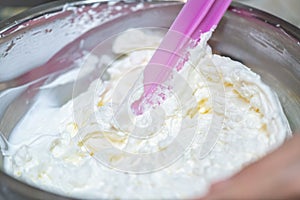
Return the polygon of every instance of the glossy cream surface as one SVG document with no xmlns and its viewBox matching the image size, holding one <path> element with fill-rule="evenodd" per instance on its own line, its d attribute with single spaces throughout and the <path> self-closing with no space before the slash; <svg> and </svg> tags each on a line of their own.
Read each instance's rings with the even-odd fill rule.
<svg viewBox="0 0 300 200">
<path fill-rule="evenodd" d="M 141 48 L 145 46 L 157 47 L 163 34 L 144 32 L 140 30 L 130 30 L 118 36 L 113 45 L 113 51 L 117 54 L 124 54 L 107 70 L 108 80 L 95 80 L 85 92 L 60 107 L 50 106 L 50 99 L 46 99 L 40 96 L 35 104 L 15 129 L 9 140 L 13 147 L 9 156 L 5 157 L 5 170 L 10 174 L 19 179 L 43 189 L 55 192 L 60 194 L 82 198 L 148 199 L 175 198 L 186 198 L 203 195 L 212 183 L 230 176 L 237 172 L 247 164 L 256 160 L 281 144 L 289 134 L 289 127 L 277 97 L 268 86 L 261 81 L 260 76 L 252 71 L 241 63 L 222 56 L 213 54 L 210 47 L 206 43 L 211 33 L 203 34 L 199 45 L 190 51 L 190 58 L 179 74 L 189 87 L 196 104 L 185 101 L 185 105 L 181 107 L 175 94 L 166 95 L 166 99 L 161 105 L 165 113 L 162 125 L 151 139 L 140 141 L 134 140 L 127 134 L 117 129 L 113 120 L 112 103 L 112 98 L 119 99 L 130 86 L 129 82 L 135 79 L 149 60 L 155 50 Z M 141 174 L 129 173 L 108 167 L 115 162 L 122 162 L 122 154 L 110 154 L 107 165 L 100 162 L 95 157 L 107 143 L 102 143 L 103 139 L 110 142 L 115 148 L 132 153 L 156 152 L 164 151 L 180 133 L 181 123 L 197 117 L 198 122 L 195 129 L 195 136 L 186 150 L 181 154 L 177 160 L 156 170 Z M 205 157 L 199 155 L 208 135 L 211 126 L 219 127 L 212 150 Z M 44 88 L 56 87 L 73 79 L 81 71 L 77 69 L 44 86 Z M 86 64 L 93 68 L 100 60 L 106 58 L 92 55 Z M 149 120 L 147 113 L 134 119 L 142 126 Z M 179 84 L 176 88 L 178 96 L 183 97 L 187 95 L 186 88 Z M 222 119 L 219 124 L 212 124 L 214 114 Z M 120 86 L 119 81 L 125 77 L 129 80 Z M 184 126 L 186 128 L 196 125 L 192 123 Z M 96 122 L 100 127 L 93 127 Z M 115 93 L 115 87 L 119 92 Z"/>
</svg>

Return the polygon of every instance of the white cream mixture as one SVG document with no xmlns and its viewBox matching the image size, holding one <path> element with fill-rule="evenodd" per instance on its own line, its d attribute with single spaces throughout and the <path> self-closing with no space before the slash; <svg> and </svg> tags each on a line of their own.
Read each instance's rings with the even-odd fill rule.
<svg viewBox="0 0 300 200">
<path fill-rule="evenodd" d="M 127 135 L 118 131 L 111 122 L 111 98 L 120 78 L 127 74 L 133 67 L 145 65 L 151 57 L 153 50 L 141 49 L 144 45 L 158 46 L 161 38 L 161 34 L 151 33 L 145 33 L 140 30 L 133 30 L 124 33 L 117 38 L 112 49 L 116 53 L 127 53 L 116 61 L 108 71 L 111 80 L 105 81 L 94 81 L 86 92 L 59 108 L 48 106 L 46 99 L 39 99 L 30 111 L 23 119 L 15 129 L 9 140 L 12 144 L 19 144 L 10 156 L 5 158 L 5 170 L 17 178 L 43 189 L 69 196 L 84 198 L 146 199 L 177 198 L 187 198 L 203 195 L 212 182 L 231 176 L 247 164 L 256 160 L 283 142 L 289 133 L 289 127 L 276 95 L 260 80 L 260 76 L 254 73 L 244 65 L 229 58 L 212 54 L 211 49 L 206 43 L 210 35 L 206 34 L 202 36 L 201 43 L 191 51 L 190 62 L 196 65 L 195 69 L 185 66 L 180 74 L 191 88 L 196 104 L 188 104 L 180 108 L 174 96 L 170 95 L 162 105 L 166 115 L 163 127 L 153 138 L 142 142 L 133 140 Z M 96 155 L 103 147 L 101 142 L 104 138 L 116 147 L 133 153 L 165 151 L 172 140 L 177 136 L 180 123 L 195 117 L 199 119 L 195 140 L 177 161 L 154 172 L 143 174 L 133 174 L 111 169 L 94 159 Z M 208 155 L 200 159 L 199 155 L 212 119 L 213 113 L 224 118 L 223 124 L 217 124 L 220 128 L 215 146 Z M 225 110 L 213 107 L 213 93 L 225 95 L 217 95 L 217 100 L 225 103 Z M 111 154 L 108 162 L 122 162 L 122 154 L 115 155 Z M 221 80 L 223 91 L 218 88 L 212 89 Z M 179 88 L 178 93 L 184 96 L 186 88 Z M 101 124 L 101 128 L 93 127 L 93 122 Z M 133 78 L 140 69 L 130 73 Z M 95 113 L 96 120 L 89 117 Z M 92 65 L 96 63 L 97 59 L 93 62 L 87 64 Z M 124 89 L 130 85 L 123 84 Z M 37 141 L 32 139 L 41 136 Z M 86 109 L 92 104 L 92 109 Z M 80 115 L 80 119 L 75 118 Z"/>
</svg>

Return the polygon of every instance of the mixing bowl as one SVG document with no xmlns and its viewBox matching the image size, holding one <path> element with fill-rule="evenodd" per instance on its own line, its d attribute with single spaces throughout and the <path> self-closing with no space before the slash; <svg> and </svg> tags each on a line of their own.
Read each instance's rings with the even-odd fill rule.
<svg viewBox="0 0 300 200">
<path fill-rule="evenodd" d="M 111 5 L 105 1 L 98 0 L 88 1 L 81 0 L 66 3 L 60 2 L 49 3 L 29 10 L 0 24 L 0 130 L 5 138 L 9 138 L 10 133 L 34 102 L 39 89 L 43 84 L 52 80 L 60 74 L 69 70 L 74 66 L 74 61 L 79 59 L 83 56 L 83 52 L 89 51 L 102 41 L 113 35 L 121 32 L 129 28 L 150 27 L 168 28 L 176 16 L 182 6 L 182 1 L 155 1 L 141 4 L 134 1 L 121 2 Z M 234 2 L 228 10 L 209 42 L 214 52 L 218 54 L 228 56 L 245 64 L 262 77 L 263 81 L 269 85 L 278 95 L 293 131 L 300 130 L 300 41 L 300 30 L 289 23 L 263 12 Z M 13 178 L 0 169 L 0 199 L 67 199 L 67 198 L 44 191 L 26 184 Z M 61 105 L 72 98 L 73 82 L 66 82 L 51 90 L 46 94 L 54 105 Z M 105 48 L 106 54 L 112 54 L 109 42 Z M 3 157 L 0 157 L 0 163 L 3 167 Z"/>
</svg>

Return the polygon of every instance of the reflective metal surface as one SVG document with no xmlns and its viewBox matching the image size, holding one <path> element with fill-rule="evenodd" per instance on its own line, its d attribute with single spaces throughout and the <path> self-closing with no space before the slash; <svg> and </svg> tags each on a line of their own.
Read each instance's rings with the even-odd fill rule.
<svg viewBox="0 0 300 200">
<path fill-rule="evenodd" d="M 77 1 L 66 5 L 62 3 L 52 3 L 36 8 L 0 24 L 0 131 L 8 138 L 13 129 L 35 100 L 35 96 L 43 84 L 50 81 L 59 74 L 74 67 L 74 61 L 80 59 L 85 51 L 89 51 L 103 40 L 126 29 L 136 27 L 169 27 L 183 4 L 176 2 L 146 3 L 142 10 L 133 11 L 137 4 L 130 3 L 127 9 L 109 13 L 114 17 L 107 18 L 103 13 L 108 12 L 109 8 L 105 2 L 93 0 L 95 1 Z M 284 21 L 260 11 L 238 4 L 232 4 L 209 42 L 216 53 L 228 56 L 245 64 L 262 76 L 263 81 L 272 87 L 278 94 L 293 131 L 300 130 L 300 42 L 300 30 Z M 66 199 L 27 185 L 0 171 L 0 199 Z M 72 83 L 68 83 L 47 92 L 55 105 L 61 105 L 72 97 Z M 88 13 L 91 8 L 96 13 L 94 19 L 90 18 Z M 110 47 L 106 47 L 106 53 L 110 53 Z M 96 2 L 102 2 L 99 6 Z"/>
</svg>

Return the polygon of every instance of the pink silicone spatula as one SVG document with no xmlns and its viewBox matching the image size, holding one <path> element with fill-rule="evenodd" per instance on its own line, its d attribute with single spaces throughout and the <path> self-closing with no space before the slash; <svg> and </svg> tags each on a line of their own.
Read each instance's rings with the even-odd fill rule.
<svg viewBox="0 0 300 200">
<path fill-rule="evenodd" d="M 150 61 L 145 68 L 143 75 L 144 75 L 143 83 L 144 91 L 140 99 L 134 102 L 131 107 L 136 115 L 141 115 L 144 111 L 144 104 L 151 103 L 151 99 L 158 87 L 166 81 L 174 68 L 180 69 L 186 59 L 182 55 L 184 51 L 188 46 L 191 41 L 199 41 L 201 33 L 207 32 L 216 27 L 216 26 L 224 14 L 231 2 L 231 0 L 188 0 L 182 9 L 164 38 L 159 47 L 154 54 Z M 181 64 L 178 64 L 180 60 L 182 61 Z"/>
</svg>

